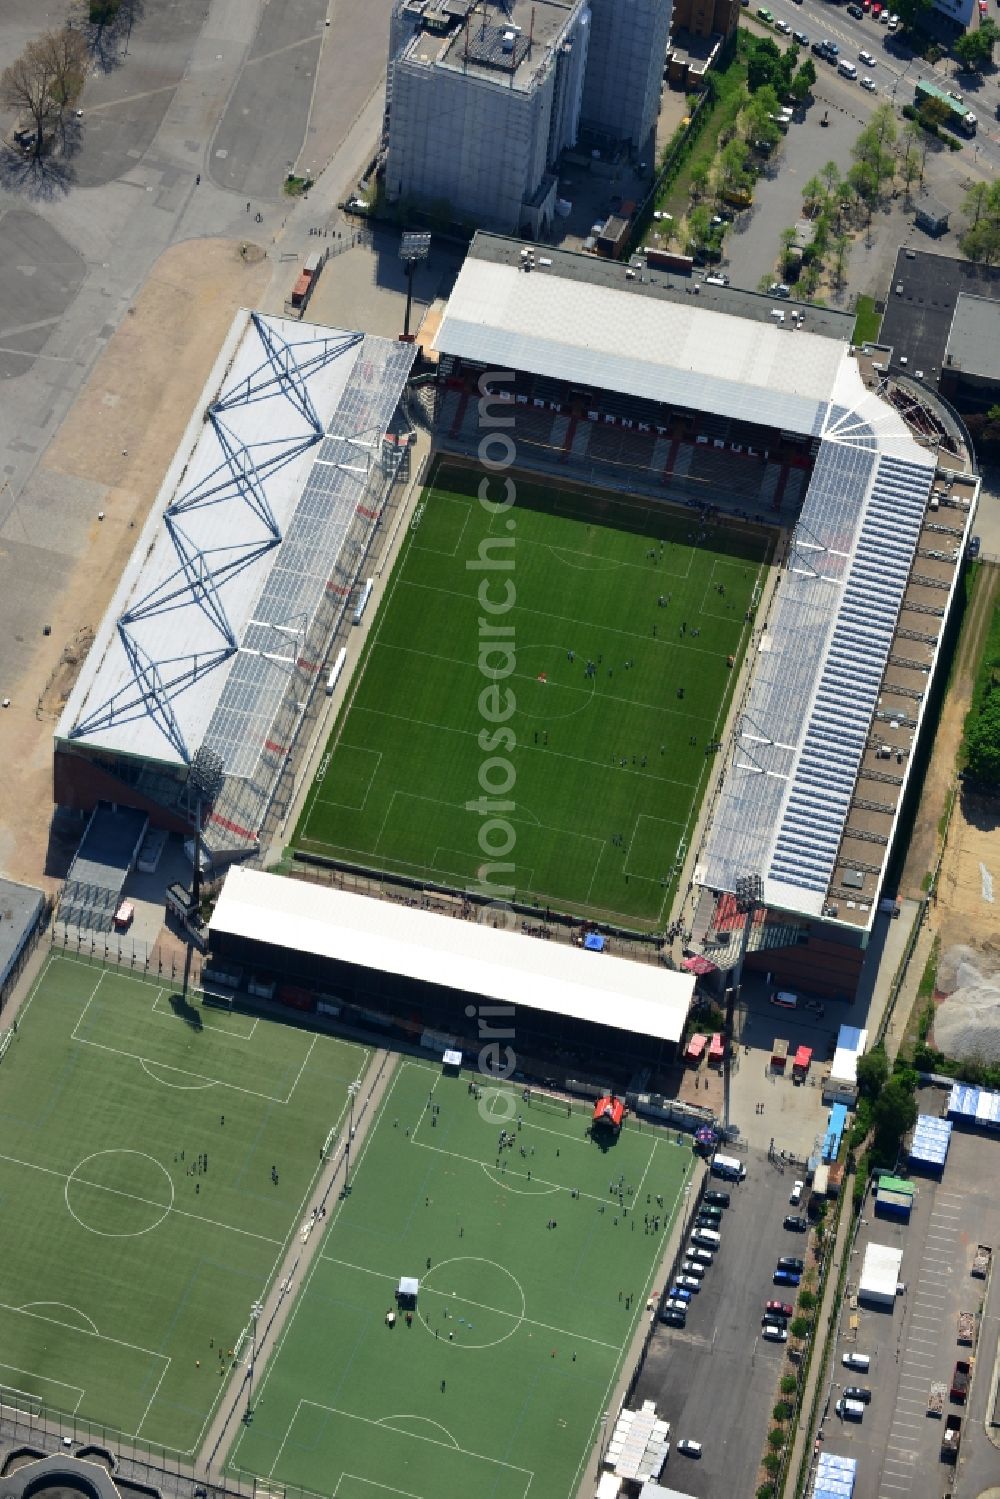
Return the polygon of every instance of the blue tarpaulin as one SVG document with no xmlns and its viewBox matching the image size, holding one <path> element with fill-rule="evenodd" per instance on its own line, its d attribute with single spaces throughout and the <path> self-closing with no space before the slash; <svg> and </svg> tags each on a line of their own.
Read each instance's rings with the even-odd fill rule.
<svg viewBox="0 0 1000 1499">
<path fill-rule="evenodd" d="M 846 1104 L 836 1102 L 831 1109 L 829 1122 L 823 1145 L 823 1160 L 827 1162 L 835 1161 L 838 1155 L 842 1136 L 846 1126 L 847 1112 Z"/>
<path fill-rule="evenodd" d="M 605 945 L 605 941 L 604 937 L 596 933 L 588 933 L 584 940 L 584 946 L 587 950 L 596 951 L 603 951 Z"/>
</svg>

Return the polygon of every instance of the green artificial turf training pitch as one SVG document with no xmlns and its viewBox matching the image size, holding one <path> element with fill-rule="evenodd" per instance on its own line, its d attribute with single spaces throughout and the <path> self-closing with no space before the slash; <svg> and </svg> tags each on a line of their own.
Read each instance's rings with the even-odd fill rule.
<svg viewBox="0 0 1000 1499">
<path fill-rule="evenodd" d="M 508 513 L 490 515 L 476 497 L 479 473 L 453 468 L 439 471 L 418 508 L 362 661 L 294 838 L 297 848 L 464 889 L 484 878 L 492 855 L 512 869 L 491 875 L 524 899 L 564 910 L 654 928 L 663 922 L 724 717 L 770 542 L 764 532 L 727 520 L 700 536 L 697 516 L 640 500 L 517 482 L 517 500 Z M 509 658 L 480 659 L 485 627 L 508 629 Z M 502 726 L 483 717 L 488 671 L 511 671 L 496 685 L 511 696 L 487 703 L 486 712 L 511 713 Z M 493 813 L 478 804 L 485 787 L 494 788 L 505 829 L 484 830 Z M 478 558 L 511 561 L 509 570 L 476 568 Z M 485 582 L 487 604 L 511 606 L 489 616 L 476 594 Z"/>
<path fill-rule="evenodd" d="M 572 1498 L 649 1291 L 661 1285 L 656 1271 L 692 1161 L 691 1145 L 631 1120 L 607 1149 L 588 1136 L 589 1111 L 534 1094 L 526 1104 L 520 1089 L 484 1088 L 477 1100 L 464 1077 L 444 1076 L 439 1065 L 404 1060 L 398 1066 L 371 1132 L 357 1154 L 350 1193 L 331 1213 L 325 1238 L 258 1387 L 252 1421 L 238 1434 L 228 1466 L 338 1499 L 564 1499 Z M 413 1324 L 385 1325 L 402 1275 L 420 1281 Z M 513 1148 L 497 1149 L 501 1128 L 514 1133 Z"/>
<path fill-rule="evenodd" d="M 347 1086 L 367 1065 L 364 1049 L 293 1026 L 202 1005 L 163 984 L 60 955 L 48 959 L 0 1065 L 0 1191 L 4 1228 L 0 1275 L 0 1385 L 6 1401 L 45 1406 L 188 1454 L 195 1451 L 224 1386 L 252 1308 L 272 1278 L 290 1238 L 310 1211 L 321 1147 L 346 1106 Z"/>
</svg>

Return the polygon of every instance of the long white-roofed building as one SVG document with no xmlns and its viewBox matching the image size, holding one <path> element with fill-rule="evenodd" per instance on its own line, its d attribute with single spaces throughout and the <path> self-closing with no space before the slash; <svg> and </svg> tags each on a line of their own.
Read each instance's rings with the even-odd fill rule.
<svg viewBox="0 0 1000 1499">
<path fill-rule="evenodd" d="M 231 328 L 57 726 L 55 738 L 55 801 L 84 813 L 102 801 L 138 807 L 160 826 L 185 831 L 200 796 L 213 804 L 205 830 L 207 845 L 220 855 L 252 851 L 328 654 L 364 576 L 368 552 L 393 485 L 406 467 L 406 445 L 398 442 L 398 405 L 416 353 L 412 346 L 362 334 L 242 311 Z"/>
<path fill-rule="evenodd" d="M 434 341 L 439 356 L 438 441 L 445 450 L 468 451 L 479 430 L 481 394 L 511 411 L 519 464 L 574 482 L 629 490 L 782 528 L 783 562 L 767 612 L 754 621 L 748 689 L 734 712 L 720 785 L 694 873 L 695 882 L 724 903 L 752 877 L 759 907 L 791 916 L 786 945 L 801 948 L 805 932 L 827 933 L 856 951 L 863 947 L 874 919 L 978 492 L 978 482 L 963 469 L 961 428 L 927 391 L 885 381 L 879 351 L 854 348 L 852 319 L 834 310 L 782 301 L 656 268 L 656 255 L 634 257 L 628 266 L 479 234 L 460 274 Z M 719 966 L 727 966 L 726 941 L 738 935 L 738 920 L 717 939 Z"/>
</svg>

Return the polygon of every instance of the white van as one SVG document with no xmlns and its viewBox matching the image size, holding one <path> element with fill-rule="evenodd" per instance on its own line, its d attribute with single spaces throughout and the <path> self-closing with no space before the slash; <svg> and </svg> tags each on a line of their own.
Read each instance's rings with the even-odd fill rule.
<svg viewBox="0 0 1000 1499">
<path fill-rule="evenodd" d="M 865 1407 L 862 1403 L 855 1400 L 843 1397 L 837 1401 L 836 1408 L 837 1414 L 844 1420 L 862 1421 L 865 1413 Z"/>
<path fill-rule="evenodd" d="M 744 1165 L 739 1159 L 716 1153 L 713 1157 L 711 1165 L 711 1174 L 735 1181 L 742 1181 L 746 1175 L 746 1169 Z"/>
<path fill-rule="evenodd" d="M 799 1003 L 798 996 L 790 991 L 785 991 L 777 990 L 772 993 L 770 1001 L 773 1005 L 783 1008 L 790 1009 L 796 1009 Z"/>
<path fill-rule="evenodd" d="M 841 59 L 838 63 L 838 72 L 847 79 L 854 80 L 857 78 L 857 68 L 853 63 L 845 59 Z"/>
<path fill-rule="evenodd" d="M 849 1369 L 859 1372 L 868 1372 L 871 1360 L 869 1355 L 855 1352 L 849 1352 L 842 1355 L 842 1364 Z"/>
<path fill-rule="evenodd" d="M 718 1250 L 721 1245 L 721 1235 L 716 1231 L 697 1227 L 692 1234 L 691 1241 L 695 1245 L 712 1249 L 713 1251 Z"/>
</svg>

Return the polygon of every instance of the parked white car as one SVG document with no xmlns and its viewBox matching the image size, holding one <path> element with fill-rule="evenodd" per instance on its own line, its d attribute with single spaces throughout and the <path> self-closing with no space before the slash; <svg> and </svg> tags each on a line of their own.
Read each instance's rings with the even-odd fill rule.
<svg viewBox="0 0 1000 1499">
<path fill-rule="evenodd" d="M 869 76 L 864 76 L 860 81 L 862 88 L 871 93 L 875 93 L 877 91 L 875 81 Z"/>
<path fill-rule="evenodd" d="M 798 1206 L 801 1201 L 804 1190 L 805 1184 L 803 1180 L 795 1180 L 790 1194 L 789 1201 L 792 1206 Z"/>
</svg>

